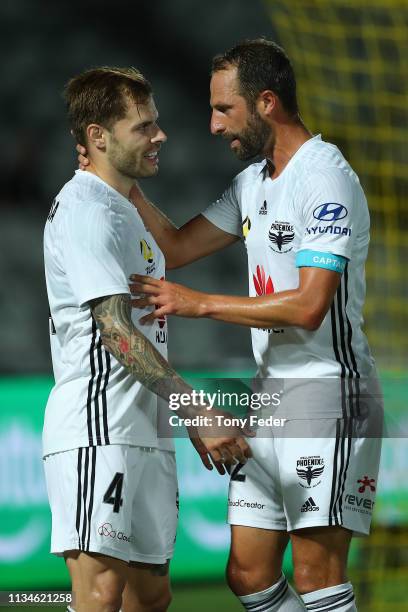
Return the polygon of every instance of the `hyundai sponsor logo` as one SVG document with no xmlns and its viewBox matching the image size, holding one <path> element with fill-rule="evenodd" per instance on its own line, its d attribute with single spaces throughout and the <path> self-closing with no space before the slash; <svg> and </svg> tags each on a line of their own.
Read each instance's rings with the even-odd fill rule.
<svg viewBox="0 0 408 612">
<path fill-rule="evenodd" d="M 346 207 L 340 204 L 336 203 L 326 203 L 321 205 L 314 209 L 313 213 L 313 217 L 321 221 L 330 222 L 336 221 L 344 218 L 347 216 L 348 212 Z"/>
<path fill-rule="evenodd" d="M 323 226 L 307 227 L 305 233 L 310 235 L 325 234 L 332 234 L 337 235 L 346 236 L 350 237 L 352 233 L 352 229 L 350 228 L 340 226 L 336 225 L 330 225 L 328 226 Z"/>
</svg>

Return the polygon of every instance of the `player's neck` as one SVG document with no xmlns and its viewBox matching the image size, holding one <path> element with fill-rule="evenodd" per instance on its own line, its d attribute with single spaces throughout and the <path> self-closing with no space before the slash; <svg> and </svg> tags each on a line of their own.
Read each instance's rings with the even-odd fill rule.
<svg viewBox="0 0 408 612">
<path fill-rule="evenodd" d="M 304 143 L 313 137 L 313 134 L 307 129 L 300 119 L 297 123 L 283 124 L 276 127 L 275 132 L 275 140 L 270 150 L 266 155 L 271 164 L 270 177 L 273 179 L 277 178 L 283 171 L 290 160 Z"/>
<path fill-rule="evenodd" d="M 129 199 L 130 191 L 134 183 L 134 180 L 121 174 L 116 170 L 110 166 L 99 164 L 98 165 L 91 161 L 85 170 L 94 174 L 127 199 Z"/>
</svg>

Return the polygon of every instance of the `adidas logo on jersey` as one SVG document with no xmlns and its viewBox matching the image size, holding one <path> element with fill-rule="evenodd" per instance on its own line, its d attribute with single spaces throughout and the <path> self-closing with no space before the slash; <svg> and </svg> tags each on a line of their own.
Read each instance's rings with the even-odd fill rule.
<svg viewBox="0 0 408 612">
<path fill-rule="evenodd" d="M 302 506 L 301 508 L 301 512 L 318 511 L 319 509 L 318 505 L 317 507 L 312 497 L 309 497 Z"/>
<path fill-rule="evenodd" d="M 266 215 L 267 213 L 267 201 L 265 200 L 259 211 L 259 215 Z"/>
</svg>

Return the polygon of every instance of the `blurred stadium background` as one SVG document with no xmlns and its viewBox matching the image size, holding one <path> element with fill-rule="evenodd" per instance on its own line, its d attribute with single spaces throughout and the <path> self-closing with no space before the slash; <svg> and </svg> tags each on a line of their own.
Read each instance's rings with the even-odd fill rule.
<svg viewBox="0 0 408 612">
<path fill-rule="evenodd" d="M 3 63 L 0 103 L 2 124 L 0 195 L 1 223 L 0 384 L 0 590 L 67 588 L 67 575 L 63 562 L 48 555 L 50 520 L 42 471 L 40 433 L 45 402 L 52 381 L 48 339 L 48 311 L 42 267 L 42 230 L 53 196 L 76 168 L 75 152 L 67 127 L 60 92 L 69 76 L 94 65 L 137 65 L 153 82 L 163 128 L 170 138 L 163 150 L 160 177 L 142 186 L 176 223 L 182 223 L 215 199 L 241 167 L 223 144 L 209 135 L 208 74 L 211 57 L 243 38 L 266 35 L 283 45 L 293 61 L 297 75 L 301 112 L 308 127 L 339 146 L 359 175 L 368 197 L 372 220 L 372 238 L 367 270 L 366 330 L 382 376 L 387 412 L 388 436 L 385 440 L 374 529 L 371 538 L 354 542 L 351 557 L 351 571 L 361 611 L 408 610 L 406 584 L 408 577 L 408 421 L 405 408 L 408 400 L 407 352 L 408 240 L 407 189 L 408 103 L 406 69 L 408 53 L 408 2 L 404 0 L 232 0 L 199 2 L 195 0 L 166 0 L 106 3 L 95 0 L 84 1 L 14 0 L 0 3 L 0 46 Z M 172 611 L 213 609 L 227 612 L 240 609 L 222 582 L 229 534 L 224 522 L 226 481 L 203 471 L 184 440 L 178 441 L 181 494 L 181 523 L 173 569 L 175 596 Z M 214 375 L 247 376 L 253 369 L 248 331 L 213 322 L 172 320 L 170 331 L 170 360 L 193 381 L 198 372 Z M 204 290 L 240 294 L 247 292 L 247 276 L 244 250 L 238 246 L 172 274 L 170 278 Z M 290 575 L 289 556 L 285 565 Z"/>
</svg>

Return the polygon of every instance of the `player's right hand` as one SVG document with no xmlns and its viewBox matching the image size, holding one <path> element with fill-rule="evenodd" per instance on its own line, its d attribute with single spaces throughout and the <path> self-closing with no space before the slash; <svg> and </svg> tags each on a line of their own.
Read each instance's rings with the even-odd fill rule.
<svg viewBox="0 0 408 612">
<path fill-rule="evenodd" d="M 222 475 L 226 473 L 223 463 L 212 461 L 212 460 L 207 449 L 198 435 L 196 427 L 187 427 L 188 434 L 191 442 L 199 456 L 205 468 L 211 471 L 213 468 L 215 466 L 219 474 Z"/>
</svg>

